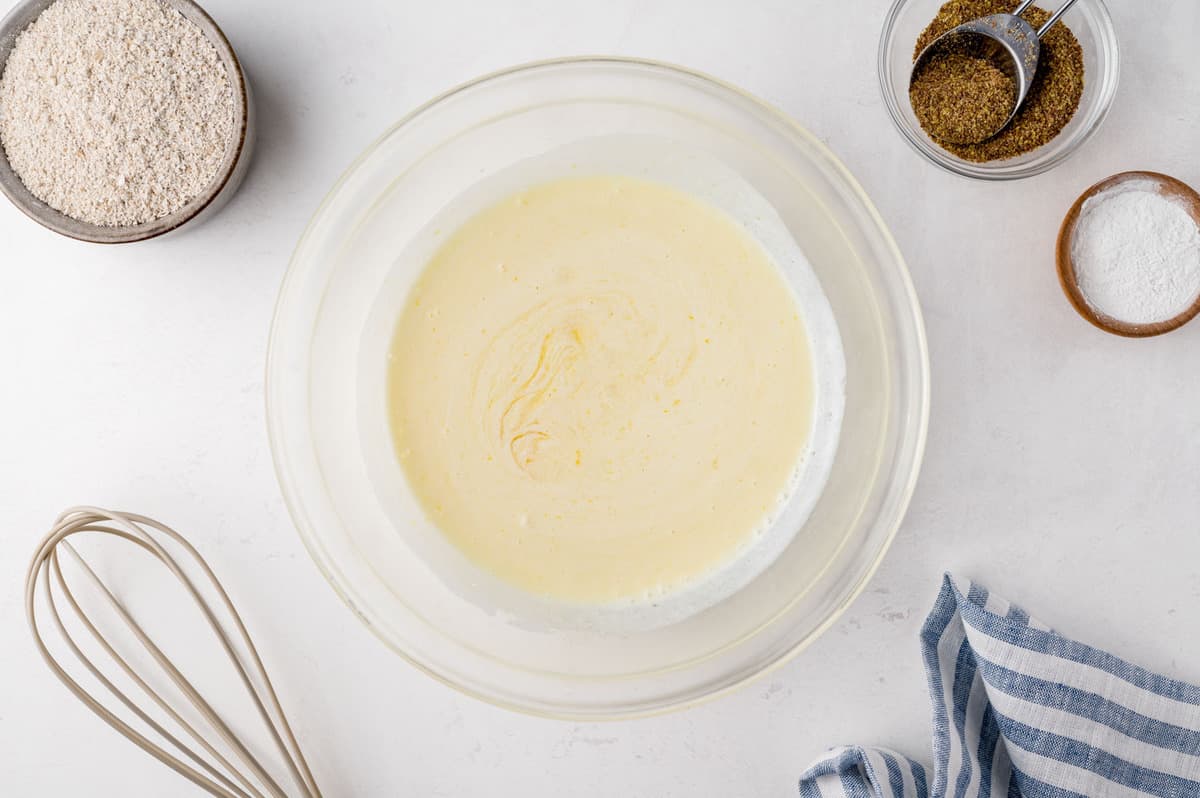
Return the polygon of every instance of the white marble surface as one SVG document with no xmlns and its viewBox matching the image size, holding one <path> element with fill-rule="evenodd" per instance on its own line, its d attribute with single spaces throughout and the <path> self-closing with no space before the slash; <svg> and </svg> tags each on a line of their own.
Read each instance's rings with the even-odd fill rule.
<svg viewBox="0 0 1200 798">
<path fill-rule="evenodd" d="M 891 128 L 876 88 L 875 47 L 887 0 L 436 0 L 205 0 L 244 58 L 261 102 L 261 149 L 244 189 L 215 221 L 181 238 L 129 248 L 103 249 L 55 238 L 0 202 L 0 507 L 0 793 L 15 796 L 165 796 L 197 792 L 113 734 L 67 695 L 35 656 L 22 616 L 22 582 L 32 547 L 61 507 L 83 501 L 134 509 L 162 518 L 187 532 L 220 571 L 247 614 L 328 796 L 788 796 L 802 767 L 827 745 L 853 741 L 884 744 L 921 757 L 929 747 L 928 707 L 915 636 L 944 569 L 954 569 L 1024 603 L 1061 629 L 1179 677 L 1200 682 L 1200 323 L 1158 340 L 1135 342 L 1104 336 L 1077 318 L 1055 284 L 1052 244 L 1061 215 L 1080 189 L 1113 172 L 1133 168 L 1161 169 L 1200 186 L 1200 6 L 1191 0 L 1145 3 L 1113 1 L 1126 67 L 1113 115 L 1092 144 L 1048 175 L 1016 184 L 987 185 L 949 177 L 918 159 Z M 933 413 L 926 466 L 908 520 L 877 578 L 844 618 L 801 658 L 738 693 L 682 714 L 631 723 L 580 725 L 519 717 L 458 695 L 409 668 L 370 635 L 326 586 L 293 532 L 272 473 L 263 424 L 263 359 L 272 304 L 291 248 L 327 188 L 354 156 L 392 121 L 438 91 L 498 67 L 538 58 L 578 53 L 621 53 L 679 62 L 735 82 L 793 114 L 833 148 L 863 182 L 901 242 L 925 310 L 933 365 Z"/>
</svg>

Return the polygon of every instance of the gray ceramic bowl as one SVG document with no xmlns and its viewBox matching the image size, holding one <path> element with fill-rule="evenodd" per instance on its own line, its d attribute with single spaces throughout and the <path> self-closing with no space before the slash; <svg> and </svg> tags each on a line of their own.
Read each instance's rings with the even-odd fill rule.
<svg viewBox="0 0 1200 798">
<path fill-rule="evenodd" d="M 205 191 L 177 212 L 153 221 L 134 226 L 108 227 L 79 221 L 48 206 L 29 191 L 13 170 L 0 146 L 0 190 L 22 211 L 36 221 L 55 232 L 82 241 L 110 244 L 137 242 L 164 235 L 213 215 L 235 192 L 247 172 L 254 137 L 253 110 L 248 83 L 239 60 L 221 29 L 201 7 L 191 0 L 162 0 L 199 27 L 216 48 L 227 70 L 234 92 L 236 133 L 216 178 Z M 54 0 L 23 0 L 0 23 L 0 65 L 6 64 L 16 39 Z"/>
</svg>

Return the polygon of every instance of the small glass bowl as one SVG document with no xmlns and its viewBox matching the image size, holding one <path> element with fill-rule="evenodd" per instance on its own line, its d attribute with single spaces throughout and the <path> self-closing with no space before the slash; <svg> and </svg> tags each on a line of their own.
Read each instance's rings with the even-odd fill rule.
<svg viewBox="0 0 1200 798">
<path fill-rule="evenodd" d="M 1072 120 L 1055 139 L 1037 150 L 1015 158 L 985 163 L 975 163 L 960 158 L 944 150 L 921 128 L 909 104 L 908 89 L 915 44 L 924 29 L 934 18 L 945 0 L 895 0 L 885 20 L 879 48 L 878 69 L 882 95 L 892 119 L 902 135 L 914 149 L 936 165 L 961 176 L 984 180 L 1015 180 L 1040 174 L 1061 163 L 1096 133 L 1110 110 L 1119 80 L 1120 60 L 1118 41 L 1112 19 L 1102 0 L 1086 0 L 1070 10 L 1060 24 L 1068 25 L 1084 49 L 1085 85 L 1079 108 Z"/>
</svg>

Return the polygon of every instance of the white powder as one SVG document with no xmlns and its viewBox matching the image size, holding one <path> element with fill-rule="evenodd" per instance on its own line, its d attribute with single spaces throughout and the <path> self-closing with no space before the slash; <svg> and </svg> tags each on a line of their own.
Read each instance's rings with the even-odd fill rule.
<svg viewBox="0 0 1200 798">
<path fill-rule="evenodd" d="M 0 80 L 0 141 L 12 167 L 31 192 L 46 204 L 76 219 L 109 227 L 144 223 L 174 213 L 203 192 L 216 177 L 234 136 L 234 102 L 228 74 L 214 46 L 197 26 L 158 0 L 58 0 L 18 37 Z"/>
<path fill-rule="evenodd" d="M 1200 295 L 1200 228 L 1183 201 L 1160 194 L 1157 183 L 1147 180 L 1132 180 L 1092 197 L 1084 203 L 1074 231 L 1071 248 L 1078 284 L 1083 296 L 1095 311 L 1115 320 L 1138 324 L 1147 324 L 1171 319 L 1188 309 Z"/>
</svg>

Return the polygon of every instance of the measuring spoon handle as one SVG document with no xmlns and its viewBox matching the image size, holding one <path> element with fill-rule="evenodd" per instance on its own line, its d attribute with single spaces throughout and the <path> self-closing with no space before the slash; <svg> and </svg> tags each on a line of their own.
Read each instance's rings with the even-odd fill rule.
<svg viewBox="0 0 1200 798">
<path fill-rule="evenodd" d="M 1039 39 L 1043 37 L 1062 17 L 1079 0 L 1067 0 L 1047 21 L 1037 32 Z M 1024 0 L 1013 12 L 1014 16 L 1019 16 L 1033 4 L 1034 0 Z"/>
<path fill-rule="evenodd" d="M 1078 0 L 1069 0 L 1061 6 L 1038 31 L 1038 36 L 1040 40 L 1062 17 L 1066 13 L 1075 5 Z"/>
</svg>

